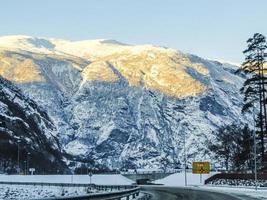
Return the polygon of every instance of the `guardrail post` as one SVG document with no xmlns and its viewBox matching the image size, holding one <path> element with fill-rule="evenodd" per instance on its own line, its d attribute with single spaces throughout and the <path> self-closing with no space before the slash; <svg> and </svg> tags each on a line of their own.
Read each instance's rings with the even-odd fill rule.
<svg viewBox="0 0 267 200">
<path fill-rule="evenodd" d="M 135 198 L 135 194 L 136 193 L 132 194 L 132 197 Z"/>
</svg>

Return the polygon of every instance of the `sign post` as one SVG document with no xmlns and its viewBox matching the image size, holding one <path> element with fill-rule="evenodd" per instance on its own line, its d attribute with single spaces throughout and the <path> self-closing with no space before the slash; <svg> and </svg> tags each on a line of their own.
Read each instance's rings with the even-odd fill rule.
<svg viewBox="0 0 267 200">
<path fill-rule="evenodd" d="M 193 174 L 200 174 L 200 183 L 202 183 L 202 174 L 209 174 L 210 172 L 210 163 L 208 162 L 193 162 L 193 168 L 192 166 L 193 172 Z"/>
<path fill-rule="evenodd" d="M 89 175 L 90 179 L 90 186 L 92 183 L 92 177 L 93 173 L 90 171 L 88 175 Z"/>
<path fill-rule="evenodd" d="M 208 162 L 193 162 L 193 174 L 209 174 L 210 172 L 210 163 Z"/>
</svg>

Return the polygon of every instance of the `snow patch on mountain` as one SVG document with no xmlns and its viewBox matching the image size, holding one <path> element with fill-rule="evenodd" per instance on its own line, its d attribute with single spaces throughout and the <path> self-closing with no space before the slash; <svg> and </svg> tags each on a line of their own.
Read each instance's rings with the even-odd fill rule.
<svg viewBox="0 0 267 200">
<path fill-rule="evenodd" d="M 163 167 L 163 160 L 169 163 L 169 166 L 176 167 L 180 165 L 183 159 L 183 149 L 185 145 L 188 155 L 188 163 L 197 160 L 210 160 L 212 155 L 207 148 L 207 143 L 213 141 L 213 131 L 224 124 L 248 122 L 251 116 L 240 114 L 243 103 L 239 90 L 243 83 L 245 77 L 235 74 L 236 66 L 231 65 L 205 59 L 171 49 L 148 45 L 126 45 L 115 41 L 105 40 L 81 41 L 76 42 L 58 39 L 52 39 L 25 37 L 16 36 L 12 38 L 0 38 L 1 55 L 3 59 L 9 62 L 13 61 L 13 66 L 0 63 L 0 74 L 16 83 L 26 95 L 35 100 L 42 108 L 46 110 L 57 128 L 60 143 L 67 152 L 83 159 L 92 159 L 112 168 L 121 167 L 129 168 L 140 167 Z M 21 78 L 13 79 L 18 75 L 17 70 L 23 67 L 19 62 L 26 59 L 31 60 L 36 71 L 43 77 L 42 81 L 33 81 L 15 82 Z M 184 146 L 184 137 L 187 142 Z"/>
</svg>

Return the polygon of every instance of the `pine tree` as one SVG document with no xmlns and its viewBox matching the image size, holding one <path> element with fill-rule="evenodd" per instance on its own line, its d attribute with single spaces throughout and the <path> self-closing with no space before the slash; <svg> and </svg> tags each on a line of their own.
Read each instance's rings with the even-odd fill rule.
<svg viewBox="0 0 267 200">
<path fill-rule="evenodd" d="M 212 153 L 213 152 L 214 152 L 217 158 L 222 160 L 224 163 L 224 164 L 226 171 L 228 171 L 230 167 L 233 149 L 233 145 L 232 141 L 234 141 L 234 135 L 232 132 L 232 127 L 230 126 L 225 126 L 220 128 L 212 134 L 216 136 L 215 141 L 214 143 L 208 145 L 208 146 Z"/>
<path fill-rule="evenodd" d="M 215 133 L 214 131 L 215 139 L 215 143 L 209 144 L 208 146 L 211 151 L 215 153 L 217 158 L 223 160 L 224 164 L 227 171 L 230 169 L 235 170 L 246 170 L 251 168 L 251 161 L 250 156 L 252 151 L 253 145 L 253 141 L 252 132 L 247 125 L 243 126 L 232 124 L 230 125 L 227 125 L 219 128 Z"/>
<path fill-rule="evenodd" d="M 235 145 L 235 150 L 233 156 L 233 164 L 237 170 L 248 169 L 252 168 L 251 167 L 251 153 L 253 149 L 253 141 L 252 132 L 249 128 L 248 125 L 245 125 L 244 128 L 240 129 L 236 129 L 234 130 L 235 134 L 235 139 L 234 137 Z"/>
<path fill-rule="evenodd" d="M 259 140 L 261 158 L 263 164 L 265 156 L 265 139 L 267 131 L 267 117 L 266 102 L 267 104 L 266 95 L 267 81 L 266 74 L 266 70 L 264 67 L 265 60 L 267 56 L 266 52 L 267 46 L 265 36 L 259 33 L 255 33 L 253 37 L 247 40 L 247 49 L 242 52 L 245 54 L 245 61 L 242 65 L 238 72 L 242 71 L 249 75 L 240 91 L 244 94 L 244 105 L 241 112 L 247 112 L 253 110 L 252 112 L 258 109 L 259 113 L 257 114 L 258 118 L 256 123 L 259 130 L 257 131 Z M 256 109 L 251 109 L 254 107 Z"/>
</svg>

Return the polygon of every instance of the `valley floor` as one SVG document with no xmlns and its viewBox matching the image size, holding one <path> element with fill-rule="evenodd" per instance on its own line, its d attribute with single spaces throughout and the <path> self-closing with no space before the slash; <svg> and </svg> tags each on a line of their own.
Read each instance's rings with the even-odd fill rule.
<svg viewBox="0 0 267 200">
<path fill-rule="evenodd" d="M 87 175 L 25 175 L 0 175 L 0 182 L 3 182 L 0 185 L 0 200 L 13 199 L 22 200 L 36 199 L 40 198 L 53 197 L 74 196 L 85 195 L 89 193 L 98 193 L 104 191 L 98 191 L 92 188 L 90 190 L 86 187 L 79 187 L 57 186 L 53 186 L 31 185 L 16 185 L 15 182 L 38 183 L 71 183 L 90 184 L 90 177 Z M 99 185 L 130 185 L 134 183 L 121 175 L 115 175 L 93 175 L 91 179 L 92 183 Z M 15 185 L 7 184 L 2 184 L 5 182 L 11 182 Z M 108 190 L 103 192 L 109 192 Z"/>
<path fill-rule="evenodd" d="M 87 175 L 15 175 L 0 175 L 0 192 L 0 199 L 24 199 L 39 198 L 61 196 L 73 196 L 86 194 L 89 192 L 97 192 L 92 190 L 88 191 L 88 189 L 84 187 L 73 187 L 51 186 L 40 186 L 7 185 L 2 182 L 25 182 L 54 183 L 90 183 L 90 177 Z M 205 179 L 210 176 L 203 176 L 202 182 L 200 183 L 199 175 L 187 173 L 188 183 L 188 187 L 184 187 L 184 173 L 176 173 L 155 182 L 162 186 L 156 186 L 156 191 L 151 190 L 156 200 L 161 195 L 165 196 L 165 199 L 175 199 L 184 191 L 189 195 L 209 195 L 216 197 L 217 194 L 212 194 L 219 192 L 223 199 L 227 196 L 232 195 L 234 199 L 238 198 L 246 200 L 267 200 L 267 188 L 260 187 L 256 192 L 253 187 L 215 186 L 203 184 Z M 111 175 L 92 175 L 92 183 L 100 185 L 130 185 L 134 182 L 118 174 Z M 151 193 L 150 189 L 147 193 Z"/>
</svg>

